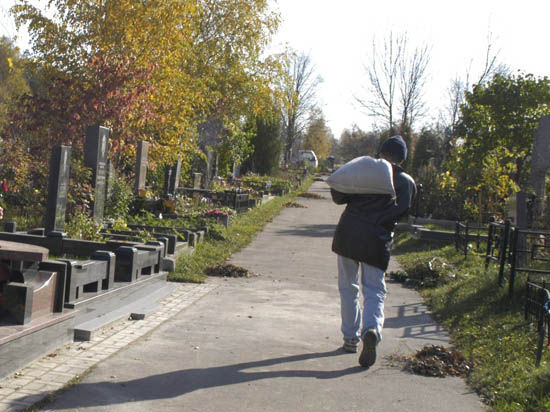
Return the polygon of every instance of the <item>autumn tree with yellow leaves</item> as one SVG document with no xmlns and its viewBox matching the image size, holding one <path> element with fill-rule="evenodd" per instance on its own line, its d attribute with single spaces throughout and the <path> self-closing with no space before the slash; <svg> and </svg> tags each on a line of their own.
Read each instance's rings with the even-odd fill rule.
<svg viewBox="0 0 550 412">
<path fill-rule="evenodd" d="M 319 159 L 327 159 L 331 151 L 333 139 L 333 135 L 327 124 L 321 109 L 316 109 L 310 114 L 309 123 L 304 138 L 302 146 L 303 150 L 310 150 L 314 151 Z"/>
<path fill-rule="evenodd" d="M 278 15 L 270 9 L 267 0 L 49 0 L 49 14 L 33 6 L 27 0 L 19 0 L 12 10 L 18 25 L 28 24 L 33 58 L 44 80 L 56 79 L 60 85 L 68 83 L 71 103 L 71 127 L 74 135 L 58 139 L 61 144 L 64 139 L 77 146 L 82 145 L 83 130 L 92 119 L 112 129 L 111 155 L 120 160 L 120 166 L 134 158 L 135 141 L 143 139 L 151 141 L 150 157 L 152 165 L 173 161 L 178 156 L 194 151 L 197 143 L 197 124 L 214 117 L 232 125 L 232 129 L 239 126 L 244 115 L 261 112 L 264 102 L 273 102 L 271 87 L 279 73 L 277 59 L 262 57 L 279 21 Z M 45 110 L 42 114 L 32 100 L 48 101 L 56 107 L 62 108 L 68 95 L 47 88 L 41 94 L 30 95 L 24 103 L 24 109 L 31 111 L 29 123 L 41 117 L 42 134 L 35 136 L 35 145 L 46 144 L 68 112 Z M 19 126 L 25 130 L 25 116 L 29 111 L 18 114 Z M 121 106 L 100 111 L 102 102 Z"/>
</svg>

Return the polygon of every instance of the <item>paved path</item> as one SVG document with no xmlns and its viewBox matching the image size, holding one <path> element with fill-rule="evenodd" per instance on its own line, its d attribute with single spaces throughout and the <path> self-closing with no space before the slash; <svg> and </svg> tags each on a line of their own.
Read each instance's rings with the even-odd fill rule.
<svg viewBox="0 0 550 412">
<path fill-rule="evenodd" d="M 124 327 L 133 327 L 135 336 L 144 335 L 132 343 L 127 332 L 125 343 L 117 343 L 117 332 L 95 344 L 104 346 L 94 351 L 93 342 L 80 351 L 99 355 L 110 339 L 112 355 L 101 361 L 79 384 L 58 395 L 55 401 L 45 406 L 43 410 L 132 411 L 420 411 L 444 410 L 479 411 L 485 408 L 459 378 L 430 378 L 408 374 L 385 359 L 389 354 L 410 354 L 427 344 L 447 344 L 448 337 L 429 315 L 417 293 L 398 284 L 389 284 L 386 305 L 386 325 L 377 363 L 367 371 L 357 365 L 357 355 L 342 353 L 339 326 L 339 303 L 336 285 L 336 260 L 330 249 L 332 234 L 342 208 L 331 203 L 325 183 L 316 182 L 309 191 L 324 196 L 323 200 L 298 198 L 297 202 L 308 208 L 287 208 L 245 249 L 233 257 L 232 261 L 260 275 L 249 279 L 209 280 L 205 286 L 187 286 L 197 297 L 192 301 L 172 296 L 170 311 Z M 32 397 L 47 393 L 47 387 L 42 392 L 8 399 L 12 406 L 22 405 Z"/>
</svg>

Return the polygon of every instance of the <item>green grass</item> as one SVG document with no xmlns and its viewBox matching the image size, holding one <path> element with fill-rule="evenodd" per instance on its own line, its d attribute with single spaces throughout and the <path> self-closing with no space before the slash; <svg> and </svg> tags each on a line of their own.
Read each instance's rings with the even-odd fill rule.
<svg viewBox="0 0 550 412">
<path fill-rule="evenodd" d="M 427 223 L 429 224 L 424 225 L 423 224 L 424 228 L 435 231 L 451 232 L 455 233 L 455 227 L 451 228 L 432 223 Z M 479 230 L 476 228 L 469 227 L 469 232 L 470 236 L 475 236 L 479 233 L 478 232 L 482 235 L 487 235 L 487 229 L 483 228 Z"/>
<path fill-rule="evenodd" d="M 195 249 L 193 254 L 189 256 L 182 256 L 178 259 L 175 271 L 169 274 L 169 280 L 183 282 L 202 282 L 206 279 L 205 268 L 221 264 L 233 254 L 248 245 L 252 240 L 257 232 L 261 231 L 265 225 L 280 213 L 286 203 L 295 200 L 296 194 L 306 190 L 312 182 L 311 177 L 295 191 L 281 197 L 276 197 L 270 201 L 243 214 L 238 215 L 233 218 L 232 223 L 227 229 L 217 224 L 214 229 L 215 235 L 200 243 Z"/>
<path fill-rule="evenodd" d="M 423 225 L 426 229 L 437 231 L 454 232 L 455 230 L 456 229 L 444 226 L 443 226 L 436 224 L 431 223 Z"/>
<path fill-rule="evenodd" d="M 486 274 L 483 268 L 483 259 L 481 255 L 469 255 L 467 259 L 455 252 L 453 245 L 438 246 L 434 243 L 419 242 L 401 233 L 396 244 L 395 255 L 406 271 L 416 270 L 434 257 L 438 257 L 456 267 L 457 280 L 421 291 L 436 318 L 449 330 L 454 344 L 464 355 L 474 362 L 473 370 L 467 381 L 495 411 L 535 411 L 550 410 L 550 347 L 545 347 L 540 368 L 535 368 L 536 332 L 534 325 L 526 322 L 523 316 L 523 304 L 525 277 L 516 283 L 515 298 L 511 301 L 508 296 L 508 288 L 498 288 L 496 264 L 492 264 Z"/>
</svg>

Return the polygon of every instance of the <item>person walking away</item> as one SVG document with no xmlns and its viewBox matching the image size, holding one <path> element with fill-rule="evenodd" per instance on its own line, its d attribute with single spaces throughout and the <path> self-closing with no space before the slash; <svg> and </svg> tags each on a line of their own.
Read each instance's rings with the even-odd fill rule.
<svg viewBox="0 0 550 412">
<path fill-rule="evenodd" d="M 381 145 L 378 156 L 392 164 L 393 180 L 396 196 L 377 194 L 346 194 L 330 189 L 334 203 L 347 205 L 336 228 L 331 249 L 337 254 L 338 274 L 338 284 L 341 301 L 341 329 L 344 340 L 343 350 L 347 352 L 357 353 L 360 340 L 364 343 L 359 359 L 359 365 L 369 368 L 376 362 L 376 347 L 381 340 L 384 320 L 384 304 L 386 293 L 384 275 L 388 266 L 393 242 L 393 231 L 397 222 L 412 206 L 416 193 L 416 187 L 413 178 L 404 172 L 401 166 L 407 156 L 407 146 L 401 136 L 391 136 Z M 360 288 L 363 296 L 363 309 L 362 317 L 359 296 Z"/>
</svg>

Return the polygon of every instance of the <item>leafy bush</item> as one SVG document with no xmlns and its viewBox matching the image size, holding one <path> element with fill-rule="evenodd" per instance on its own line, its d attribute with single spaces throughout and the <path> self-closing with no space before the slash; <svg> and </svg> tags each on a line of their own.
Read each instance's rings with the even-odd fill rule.
<svg viewBox="0 0 550 412">
<path fill-rule="evenodd" d="M 92 217 L 81 208 L 77 208 L 67 223 L 66 227 L 66 231 L 68 238 L 97 241 L 101 241 L 103 239 L 100 235 L 101 225 L 95 222 Z"/>
<path fill-rule="evenodd" d="M 126 219 L 129 215 L 131 205 L 134 200 L 133 190 L 127 182 L 124 177 L 117 177 L 109 180 L 109 184 L 111 188 L 105 203 L 105 215 L 115 219 L 119 218 Z"/>
</svg>

